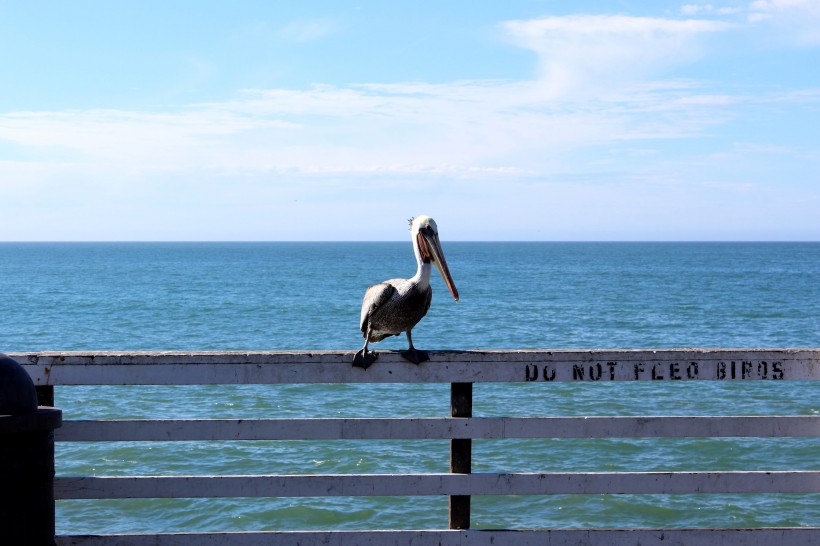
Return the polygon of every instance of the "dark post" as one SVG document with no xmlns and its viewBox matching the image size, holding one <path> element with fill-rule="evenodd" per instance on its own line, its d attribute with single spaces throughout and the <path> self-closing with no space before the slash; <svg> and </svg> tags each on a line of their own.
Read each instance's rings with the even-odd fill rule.
<svg viewBox="0 0 820 546">
<path fill-rule="evenodd" d="M 33 382 L 24 369 L 13 360 L 0 352 L 0 544 L 42 546 L 53 546 L 55 542 L 55 507 L 53 487 L 54 472 L 54 439 L 53 430 L 61 425 L 61 410 L 52 407 L 38 406 Z"/>
<path fill-rule="evenodd" d="M 471 457 L 472 439 L 451 439 L 450 452 L 450 473 L 471 474 Z M 472 399 L 473 383 L 451 383 L 451 417 L 472 417 Z M 449 529 L 470 529 L 470 509 L 471 497 L 467 495 L 454 495 L 449 497 Z"/>
<path fill-rule="evenodd" d="M 54 401 L 54 385 L 42 385 L 40 386 L 36 386 L 35 389 L 39 406 L 46 406 L 51 407 L 55 406 Z"/>
</svg>

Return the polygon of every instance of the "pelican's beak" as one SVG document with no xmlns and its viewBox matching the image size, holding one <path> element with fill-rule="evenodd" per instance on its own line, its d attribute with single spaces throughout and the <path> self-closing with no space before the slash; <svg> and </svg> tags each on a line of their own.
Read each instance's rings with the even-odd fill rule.
<svg viewBox="0 0 820 546">
<path fill-rule="evenodd" d="M 428 250 L 429 257 L 438 270 L 456 302 L 460 299 L 453 280 L 450 274 L 449 269 L 436 232 L 428 227 L 419 230 L 419 247 Z"/>
</svg>

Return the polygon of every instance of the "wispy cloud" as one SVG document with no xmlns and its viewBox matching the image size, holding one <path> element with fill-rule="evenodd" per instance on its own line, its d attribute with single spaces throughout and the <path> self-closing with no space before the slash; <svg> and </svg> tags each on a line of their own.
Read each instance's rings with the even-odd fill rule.
<svg viewBox="0 0 820 546">
<path fill-rule="evenodd" d="M 680 10 L 683 15 L 691 17 L 712 18 L 717 17 L 734 19 L 738 25 L 743 24 L 747 29 L 758 32 L 763 31 L 772 35 L 765 39 L 770 40 L 775 37 L 782 43 L 800 47 L 812 47 L 820 45 L 820 2 L 813 0 L 753 0 L 747 3 L 726 5 L 708 3 L 683 5 Z"/>
<path fill-rule="evenodd" d="M 681 14 L 688 16 L 695 16 L 704 15 L 708 16 L 717 15 L 734 15 L 744 13 L 745 9 L 734 5 L 732 6 L 718 6 L 708 3 L 706 4 L 686 4 L 681 7 Z"/>
<path fill-rule="evenodd" d="M 816 0 L 755 0 L 749 4 L 749 22 L 769 25 L 778 31 L 783 39 L 800 46 L 815 46 L 820 45 L 820 3 Z"/>
<path fill-rule="evenodd" d="M 0 115 L 0 138 L 29 153 L 45 146 L 61 160 L 55 169 L 75 168 L 100 173 L 170 173 L 207 171 L 228 174 L 286 173 L 292 175 L 335 173 L 341 175 L 384 173 L 461 176 L 542 175 L 560 170 L 564 153 L 609 142 L 692 136 L 720 119 L 713 110 L 729 101 L 724 97 L 698 93 L 686 82 L 671 82 L 575 107 L 555 103 L 539 83 L 489 80 L 430 84 L 419 83 L 358 85 L 345 87 L 318 86 L 302 90 L 275 89 L 248 90 L 229 101 L 192 105 L 173 113 L 102 110 L 67 112 L 22 112 Z"/>
<path fill-rule="evenodd" d="M 686 20 L 656 18 L 600 15 L 579 15 L 506 22 L 503 26 L 513 42 L 538 53 L 542 79 L 550 95 L 555 98 L 581 97 L 586 98 L 634 84 L 683 63 L 694 61 L 700 57 L 699 39 L 702 35 L 732 28 L 725 22 L 692 19 Z"/>
<path fill-rule="evenodd" d="M 316 41 L 327 37 L 335 33 L 339 30 L 339 26 L 337 22 L 329 19 L 302 19 L 292 21 L 277 30 L 275 34 L 281 39 L 288 42 L 301 43 L 307 43 Z"/>
<path fill-rule="evenodd" d="M 612 143 L 690 138 L 730 118 L 735 106 L 751 101 L 817 101 L 817 93 L 797 92 L 753 98 L 722 92 L 688 80 L 661 79 L 672 67 L 696 60 L 702 53 L 698 46 L 702 36 L 734 28 L 725 22 L 617 16 L 578 16 L 509 21 L 501 25 L 512 41 L 539 54 L 540 77 L 530 80 L 470 80 L 435 84 L 421 82 L 338 86 L 317 85 L 302 89 L 248 89 L 226 101 L 192 104 L 168 113 L 94 109 L 64 112 L 13 112 L 0 115 L 0 139 L 13 144 L 13 152 L 6 151 L 2 170 L 18 164 L 29 173 L 30 157 L 44 157 L 36 151 L 48 149 L 55 169 L 85 171 L 91 176 L 138 175 L 205 172 L 228 175 L 347 176 L 384 174 L 458 177 L 547 176 L 565 173 L 568 154 Z"/>
<path fill-rule="evenodd" d="M 0 113 L 0 188 L 7 202 L 36 214 L 38 202 L 48 198 L 86 212 L 71 217 L 89 218 L 84 228 L 68 237 L 91 238 L 101 220 L 146 238 L 166 238 L 163 230 L 188 225 L 176 238 L 231 237 L 211 219 L 228 211 L 252 232 L 285 239 L 293 235 L 272 231 L 272 225 L 298 227 L 300 237 L 326 237 L 311 222 L 344 210 L 389 222 L 406 208 L 427 205 L 433 189 L 451 209 L 468 210 L 475 216 L 500 204 L 515 208 L 521 229 L 560 229 L 584 237 L 586 228 L 577 216 L 578 205 L 604 219 L 619 220 L 615 211 L 629 211 L 632 219 L 648 213 L 659 220 L 719 186 L 728 200 L 735 187 L 747 192 L 751 182 L 732 178 L 753 156 L 803 154 L 803 161 L 818 161 L 809 149 L 749 135 L 739 147 L 724 139 L 715 150 L 668 154 L 668 142 L 691 142 L 742 115 L 744 109 L 776 104 L 820 105 L 818 90 L 800 89 L 753 94 L 703 81 L 674 77 L 674 69 L 706 56 L 709 39 L 743 24 L 754 30 L 782 19 L 783 2 L 754 3 L 749 8 L 772 19 L 724 21 L 709 20 L 723 8 L 685 8 L 694 19 L 585 15 L 509 21 L 500 25 L 510 41 L 539 55 L 536 77 L 518 80 L 484 79 L 431 83 L 420 81 L 241 90 L 228 100 L 194 103 L 163 111 L 108 109 Z M 332 24 L 313 21 L 280 28 L 279 38 L 305 43 L 335 31 Z M 550 220 L 544 220 L 544 202 L 554 203 Z"/>
</svg>

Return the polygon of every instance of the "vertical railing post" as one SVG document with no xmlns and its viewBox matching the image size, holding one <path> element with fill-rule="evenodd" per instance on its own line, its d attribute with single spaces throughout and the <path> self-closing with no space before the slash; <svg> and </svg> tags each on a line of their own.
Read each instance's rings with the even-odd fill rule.
<svg viewBox="0 0 820 546">
<path fill-rule="evenodd" d="M 471 474 L 472 439 L 450 439 L 450 473 Z M 451 383 L 451 417 L 472 418 L 472 401 L 473 383 Z M 471 497 L 467 495 L 451 495 L 449 499 L 449 529 L 470 529 L 470 517 Z"/>
</svg>

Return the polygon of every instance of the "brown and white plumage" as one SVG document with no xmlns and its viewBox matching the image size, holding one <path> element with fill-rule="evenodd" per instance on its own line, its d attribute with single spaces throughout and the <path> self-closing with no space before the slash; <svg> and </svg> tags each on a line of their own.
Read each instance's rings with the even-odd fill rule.
<svg viewBox="0 0 820 546">
<path fill-rule="evenodd" d="M 376 353 L 368 350 L 368 343 L 377 342 L 387 337 L 406 333 L 410 349 L 400 352 L 404 358 L 417 364 L 430 359 L 425 352 L 414 348 L 411 336 L 411 330 L 425 315 L 429 309 L 432 297 L 432 289 L 430 285 L 431 266 L 436 265 L 455 300 L 458 301 L 458 294 L 451 276 L 439 242 L 437 226 L 434 220 L 428 216 L 419 216 L 411 221 L 410 231 L 418 267 L 415 276 L 409 279 L 391 279 L 369 287 L 366 292 L 362 303 L 360 327 L 365 340 L 364 346 L 355 356 L 353 365 L 367 369 L 377 357 Z"/>
</svg>

